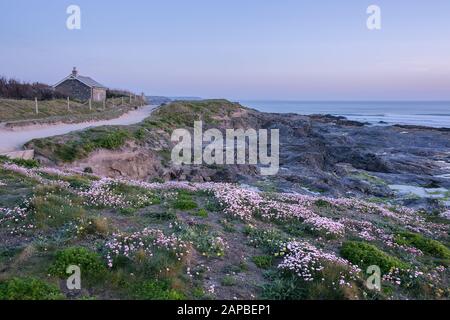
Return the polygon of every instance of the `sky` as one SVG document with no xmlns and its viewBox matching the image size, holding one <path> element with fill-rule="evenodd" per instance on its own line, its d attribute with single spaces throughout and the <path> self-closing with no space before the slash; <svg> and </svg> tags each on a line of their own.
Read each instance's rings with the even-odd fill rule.
<svg viewBox="0 0 450 320">
<path fill-rule="evenodd" d="M 90 0 L 0 0 L 0 75 L 26 81 L 36 81 L 54 84 L 69 74 L 73 66 L 77 66 L 81 75 L 89 76 L 109 87 L 144 92 L 148 95 L 189 96 L 250 100 L 450 100 L 450 0 L 368 0 L 263 0 L 130 0 L 126 1 Z M 73 4 L 81 7 L 81 30 L 70 30 L 66 28 L 67 7 Z M 381 8 L 381 30 L 369 30 L 366 25 L 368 6 L 374 4 Z"/>
</svg>

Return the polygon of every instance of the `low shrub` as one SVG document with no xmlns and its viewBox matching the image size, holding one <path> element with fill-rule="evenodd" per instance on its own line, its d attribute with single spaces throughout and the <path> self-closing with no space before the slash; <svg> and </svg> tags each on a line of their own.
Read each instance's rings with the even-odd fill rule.
<svg viewBox="0 0 450 320">
<path fill-rule="evenodd" d="M 335 264 L 325 264 L 318 277 L 309 281 L 304 280 L 291 272 L 275 271 L 269 274 L 270 276 L 269 283 L 263 286 L 262 298 L 272 300 L 342 300 L 361 299 L 363 296 L 361 289 L 360 284 L 353 282 L 349 285 L 340 283 L 343 275 L 347 273 L 346 267 Z"/>
<path fill-rule="evenodd" d="M 403 245 L 413 246 L 414 247 L 421 250 L 423 252 L 437 258 L 446 259 L 450 259 L 450 249 L 445 246 L 445 245 L 438 241 L 426 238 L 422 235 L 408 232 L 403 232 L 398 234 L 395 238 L 396 243 Z"/>
<path fill-rule="evenodd" d="M 125 142 L 128 137 L 129 139 L 129 134 L 127 131 L 119 129 L 119 130 L 112 131 L 108 132 L 103 132 L 102 134 L 92 140 L 95 149 L 102 148 L 112 150 L 117 149 L 122 146 Z"/>
<path fill-rule="evenodd" d="M 0 300 L 56 300 L 63 299 L 63 296 L 60 292 L 57 287 L 49 284 L 41 280 L 32 278 L 14 278 L 0 283 Z"/>
<path fill-rule="evenodd" d="M 176 230 L 180 235 L 183 240 L 192 242 L 195 247 L 200 254 L 206 257 L 214 257 L 218 258 L 223 257 L 228 246 L 227 242 L 220 236 L 216 233 L 209 230 L 210 228 L 208 225 L 202 224 L 191 226 L 184 224 L 177 224 Z"/>
<path fill-rule="evenodd" d="M 264 285 L 262 289 L 261 298 L 268 300 L 302 300 L 306 298 L 307 292 L 306 288 L 300 280 L 294 275 L 286 275 L 278 274 L 272 279 L 270 279 L 270 282 Z"/>
<path fill-rule="evenodd" d="M 211 233 L 207 234 L 200 234 L 194 242 L 194 244 L 197 249 L 203 256 L 210 257 L 223 257 L 227 248 L 227 244 L 222 238 L 215 235 Z"/>
<path fill-rule="evenodd" d="M 204 209 L 200 209 L 198 212 L 194 213 L 194 215 L 199 217 L 206 218 L 208 217 L 208 211 Z"/>
<path fill-rule="evenodd" d="M 252 259 L 255 264 L 258 268 L 265 269 L 269 269 L 273 264 L 273 256 L 265 255 L 263 256 L 256 256 L 252 257 Z"/>
<path fill-rule="evenodd" d="M 177 199 L 174 203 L 174 205 L 173 205 L 175 209 L 184 210 L 191 210 L 197 208 L 198 206 L 196 202 L 192 200 Z"/>
<path fill-rule="evenodd" d="M 149 280 L 136 285 L 132 290 L 135 298 L 139 300 L 181 300 L 185 299 L 185 295 L 178 291 L 171 288 L 169 280 Z"/>
<path fill-rule="evenodd" d="M 151 212 L 145 213 L 145 216 L 150 218 L 151 220 L 155 222 L 160 223 L 168 221 L 172 221 L 177 219 L 177 216 L 175 212 L 168 210 L 170 211 L 162 212 Z"/>
<path fill-rule="evenodd" d="M 318 207 L 330 207 L 331 205 L 328 201 L 321 199 L 317 199 L 319 200 L 315 201 L 315 205 Z"/>
<path fill-rule="evenodd" d="M 229 275 L 227 275 L 222 278 L 221 283 L 222 286 L 232 286 L 236 285 L 237 282 L 235 278 Z"/>
<path fill-rule="evenodd" d="M 82 277 L 86 277 L 90 280 L 98 280 L 106 275 L 107 270 L 101 259 L 100 255 L 85 248 L 77 247 L 73 247 L 60 251 L 56 254 L 55 261 L 49 270 L 49 274 L 63 278 L 68 276 L 66 272 L 68 266 L 73 265 L 80 267 Z"/>
<path fill-rule="evenodd" d="M 32 169 L 32 168 L 36 168 L 40 167 L 40 165 L 39 161 L 32 159 L 10 159 L 9 162 L 16 164 L 16 165 Z"/>
<path fill-rule="evenodd" d="M 407 264 L 394 257 L 389 255 L 376 247 L 370 244 L 354 241 L 349 241 L 344 243 L 341 249 L 341 254 L 344 258 L 357 265 L 361 267 L 366 268 L 372 265 L 379 266 L 383 273 L 387 273 L 394 268 L 405 269 L 409 268 Z"/>
</svg>

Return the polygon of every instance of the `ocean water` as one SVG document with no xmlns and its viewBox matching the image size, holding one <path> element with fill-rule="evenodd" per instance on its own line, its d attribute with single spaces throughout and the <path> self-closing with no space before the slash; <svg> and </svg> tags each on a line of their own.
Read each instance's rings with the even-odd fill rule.
<svg viewBox="0 0 450 320">
<path fill-rule="evenodd" d="M 374 125 L 390 125 L 394 124 L 417 125 L 433 127 L 443 127 L 450 128 L 450 101 L 444 102 L 341 102 L 328 102 L 286 101 L 245 101 L 238 101 L 243 105 L 249 107 L 265 112 L 286 113 L 294 113 L 307 115 L 316 114 L 328 114 L 338 116 L 343 116 L 351 120 L 355 120 L 370 123 Z"/>
</svg>

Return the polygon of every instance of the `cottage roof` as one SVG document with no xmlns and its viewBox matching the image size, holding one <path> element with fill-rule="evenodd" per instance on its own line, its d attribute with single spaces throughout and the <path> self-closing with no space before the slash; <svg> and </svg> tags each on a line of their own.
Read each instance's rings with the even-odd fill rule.
<svg viewBox="0 0 450 320">
<path fill-rule="evenodd" d="M 56 87 L 61 84 L 67 80 L 77 80 L 91 88 L 101 88 L 106 89 L 108 88 L 89 77 L 79 75 L 75 67 L 71 74 L 53 86 Z"/>
</svg>

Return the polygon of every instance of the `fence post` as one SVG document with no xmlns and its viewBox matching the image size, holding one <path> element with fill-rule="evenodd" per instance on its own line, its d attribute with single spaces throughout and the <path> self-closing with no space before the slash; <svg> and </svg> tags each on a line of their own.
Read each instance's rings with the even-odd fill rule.
<svg viewBox="0 0 450 320">
<path fill-rule="evenodd" d="M 92 99 L 89 99 L 89 109 L 91 112 L 92 108 Z"/>
<path fill-rule="evenodd" d="M 39 114 L 38 103 L 37 96 L 35 99 L 35 110 L 36 114 Z"/>
<path fill-rule="evenodd" d="M 125 105 L 124 104 L 124 98 L 122 95 L 121 99 L 122 101 L 121 106 Z"/>
<path fill-rule="evenodd" d="M 103 102 L 103 110 L 106 110 L 106 99 L 104 99 Z"/>
<path fill-rule="evenodd" d="M 71 98 L 67 97 L 67 106 L 69 112 L 70 110 L 70 99 Z"/>
<path fill-rule="evenodd" d="M 132 96 L 130 93 L 129 97 L 129 101 L 130 105 L 132 101 L 131 98 L 132 100 Z"/>
</svg>

